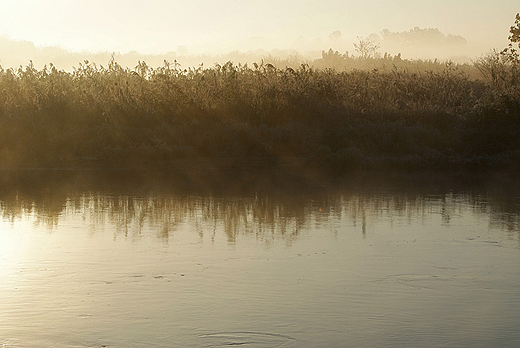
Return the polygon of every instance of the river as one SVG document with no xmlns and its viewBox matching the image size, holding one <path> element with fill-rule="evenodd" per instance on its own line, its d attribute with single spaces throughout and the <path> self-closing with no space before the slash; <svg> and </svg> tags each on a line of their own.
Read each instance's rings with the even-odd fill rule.
<svg viewBox="0 0 520 348">
<path fill-rule="evenodd" d="M 279 186 L 276 179 L 263 186 L 233 187 L 184 186 L 150 177 L 118 180 L 119 173 L 112 173 L 110 182 L 101 184 L 100 173 L 84 175 L 79 179 L 71 173 L 9 173 L 0 183 L 0 347 L 223 347 L 227 346 L 268 347 L 519 347 L 520 339 L 520 194 L 514 183 L 499 176 L 474 177 L 402 176 L 397 177 L 357 175 L 334 183 L 315 181 L 308 185 L 290 180 Z"/>
</svg>

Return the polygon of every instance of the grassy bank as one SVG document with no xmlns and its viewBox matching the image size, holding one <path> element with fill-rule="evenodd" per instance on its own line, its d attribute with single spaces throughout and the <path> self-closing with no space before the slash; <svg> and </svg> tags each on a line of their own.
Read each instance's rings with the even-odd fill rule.
<svg viewBox="0 0 520 348">
<path fill-rule="evenodd" d="M 396 166 L 416 167 L 505 166 L 518 164 L 520 157 L 520 88 L 518 84 L 498 87 L 484 81 L 471 79 L 450 64 L 441 72 L 428 71 L 413 73 L 396 68 L 389 71 L 339 71 L 314 69 L 304 65 L 297 69 L 278 69 L 269 64 L 249 67 L 229 63 L 211 68 L 185 69 L 166 62 L 163 67 L 152 68 L 141 62 L 135 69 L 125 69 L 113 61 L 105 67 L 85 62 L 71 74 L 52 67 L 38 70 L 30 66 L 16 70 L 0 70 L 0 167 L 80 165 L 82 163 L 136 165 L 171 163 L 183 158 L 229 158 L 240 159 L 263 158 L 293 158 L 320 166 L 348 169 L 355 167 Z"/>
</svg>

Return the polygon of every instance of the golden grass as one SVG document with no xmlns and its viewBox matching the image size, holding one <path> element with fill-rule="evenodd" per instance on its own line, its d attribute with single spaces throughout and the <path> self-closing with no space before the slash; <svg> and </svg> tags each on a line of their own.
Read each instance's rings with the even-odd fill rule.
<svg viewBox="0 0 520 348">
<path fill-rule="evenodd" d="M 112 60 L 107 67 L 84 61 L 71 74 L 51 66 L 38 70 L 31 65 L 17 69 L 0 69 L 0 167 L 7 167 L 77 161 L 105 162 L 160 162 L 189 157 L 301 157 L 322 165 L 331 165 L 343 168 L 389 164 L 413 166 L 465 165 L 503 165 L 516 162 L 519 157 L 520 89 L 516 83 L 499 89 L 484 81 L 471 79 L 457 66 L 448 64 L 440 71 L 411 72 L 395 67 L 387 71 L 379 71 L 316 69 L 303 64 L 298 68 L 279 69 L 270 64 L 235 65 L 230 62 L 210 68 L 182 68 L 176 62 L 153 68 L 142 62 L 133 69 L 124 68 Z"/>
</svg>

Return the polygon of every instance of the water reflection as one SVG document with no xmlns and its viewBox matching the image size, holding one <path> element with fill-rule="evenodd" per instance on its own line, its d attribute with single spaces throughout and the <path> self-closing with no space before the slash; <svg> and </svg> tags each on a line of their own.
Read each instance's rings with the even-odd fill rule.
<svg viewBox="0 0 520 348">
<path fill-rule="evenodd" d="M 383 181 L 380 176 L 356 176 L 344 181 L 317 185 L 298 182 L 289 187 L 271 186 L 253 186 L 248 190 L 235 191 L 215 190 L 199 190 L 195 187 L 179 187 L 170 181 L 152 180 L 123 173 L 108 173 L 112 176 L 95 172 L 27 172 L 21 174 L 3 173 L 0 195 L 1 213 L 4 221 L 13 221 L 31 216 L 36 226 L 43 226 L 52 231 L 62 220 L 75 216 L 81 216 L 82 221 L 90 226 L 91 234 L 110 228 L 116 238 L 120 236 L 135 238 L 147 231 L 154 233 L 165 243 L 179 227 L 189 223 L 203 239 L 204 234 L 214 234 L 218 230 L 224 231 L 228 242 L 233 243 L 240 234 L 253 234 L 267 243 L 273 242 L 275 238 L 280 238 L 289 244 L 299 236 L 303 230 L 325 223 L 348 221 L 365 235 L 368 227 L 378 221 L 407 223 L 441 217 L 443 225 L 449 225 L 454 217 L 459 217 L 468 212 L 488 222 L 489 227 L 508 231 L 511 237 L 518 237 L 520 226 L 520 195 L 511 190 L 516 186 L 505 181 L 507 190 L 487 180 L 476 181 L 470 186 L 460 184 L 469 180 L 448 181 L 443 178 L 437 183 L 430 177 L 414 177 L 414 185 L 409 185 L 410 177 L 399 177 Z"/>
<path fill-rule="evenodd" d="M 251 176 L 248 185 L 237 184 L 234 177 L 218 185 L 189 182 L 170 173 L 74 172 L 13 172 L 0 175 L 0 298 L 0 346 L 13 347 L 172 347 L 193 347 L 241 345 L 276 347 L 418 347 L 473 346 L 508 347 L 519 341 L 520 305 L 518 298 L 520 203 L 514 180 L 483 177 L 394 176 L 361 174 L 334 180 L 278 176 Z"/>
</svg>

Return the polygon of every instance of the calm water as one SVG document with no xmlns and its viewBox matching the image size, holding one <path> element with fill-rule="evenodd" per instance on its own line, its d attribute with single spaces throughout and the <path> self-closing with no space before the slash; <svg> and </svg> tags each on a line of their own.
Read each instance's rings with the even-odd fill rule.
<svg viewBox="0 0 520 348">
<path fill-rule="evenodd" d="M 507 183 L 500 188 L 493 187 L 501 180 L 480 179 L 465 186 L 466 179 L 452 181 L 424 179 L 391 181 L 358 179 L 335 185 L 311 185 L 298 189 L 281 187 L 240 190 L 182 189 L 149 184 L 145 177 L 136 182 L 100 185 L 96 179 L 82 180 L 55 177 L 14 179 L 12 173 L 0 189 L 0 347 L 218 347 L 238 345 L 249 347 L 519 347 L 520 339 L 520 195 Z"/>
</svg>

